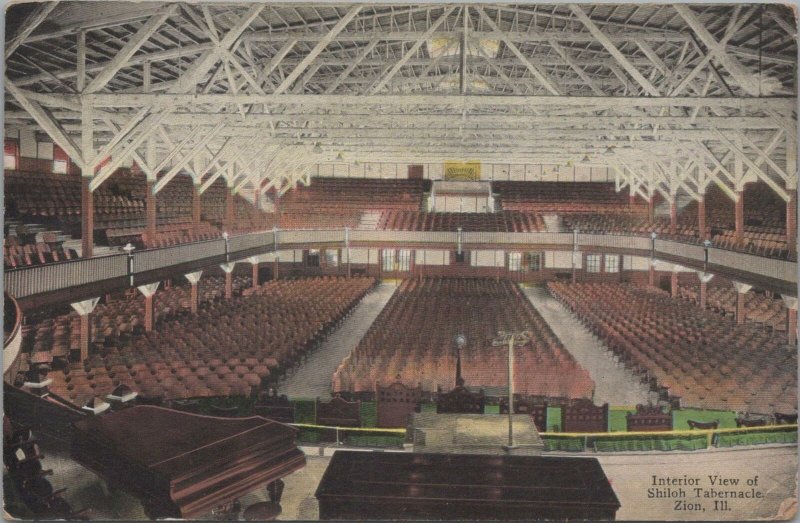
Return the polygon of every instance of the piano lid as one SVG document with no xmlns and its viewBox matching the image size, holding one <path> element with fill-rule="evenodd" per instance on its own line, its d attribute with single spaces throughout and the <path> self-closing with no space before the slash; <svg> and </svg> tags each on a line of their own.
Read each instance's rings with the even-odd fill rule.
<svg viewBox="0 0 800 523">
<path fill-rule="evenodd" d="M 155 515 L 181 517 L 203 514 L 212 508 L 289 474 L 305 465 L 305 457 L 295 444 L 296 428 L 257 416 L 246 418 L 224 418 L 194 414 L 153 406 L 136 406 L 75 422 L 72 449 L 73 458 L 109 481 L 141 497 Z"/>
</svg>

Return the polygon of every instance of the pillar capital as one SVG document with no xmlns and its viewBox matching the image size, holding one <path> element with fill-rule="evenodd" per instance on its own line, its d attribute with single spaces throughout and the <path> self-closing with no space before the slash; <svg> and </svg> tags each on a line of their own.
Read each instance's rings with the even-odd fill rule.
<svg viewBox="0 0 800 523">
<path fill-rule="evenodd" d="M 245 260 L 251 264 L 256 265 L 265 261 L 263 255 L 258 255 L 260 256 L 251 256 L 247 258 Z"/>
<path fill-rule="evenodd" d="M 198 283 L 200 279 L 202 274 L 202 270 L 198 271 L 197 271 L 189 273 L 184 275 L 187 280 L 193 285 L 197 284 Z"/>
<path fill-rule="evenodd" d="M 798 308 L 798 297 L 789 296 L 781 295 L 785 305 L 786 305 L 787 309 L 796 311 Z"/>
<path fill-rule="evenodd" d="M 220 268 L 227 274 L 231 274 L 234 269 L 235 265 L 236 262 L 230 262 L 226 263 L 220 264 Z"/>
<path fill-rule="evenodd" d="M 752 285 L 747 284 L 739 282 L 733 281 L 732 283 L 737 293 L 741 294 L 745 294 L 751 290 L 752 289 Z"/>
<path fill-rule="evenodd" d="M 84 316 L 90 314 L 94 310 L 96 306 L 99 301 L 99 297 L 69 304 L 80 316 Z"/>
<path fill-rule="evenodd" d="M 161 282 L 156 282 L 149 284 L 136 287 L 144 296 L 148 298 L 153 296 L 156 292 Z"/>
<path fill-rule="evenodd" d="M 707 283 L 711 281 L 714 276 L 714 274 L 701 271 L 696 271 L 697 274 L 699 279 L 702 283 Z"/>
</svg>

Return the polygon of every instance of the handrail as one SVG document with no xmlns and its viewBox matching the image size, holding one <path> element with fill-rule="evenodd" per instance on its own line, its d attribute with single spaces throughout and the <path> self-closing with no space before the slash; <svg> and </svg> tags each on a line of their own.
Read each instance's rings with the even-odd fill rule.
<svg viewBox="0 0 800 523">
<path fill-rule="evenodd" d="M 350 248 L 363 248 L 377 244 L 407 246 L 422 245 L 426 248 L 452 250 L 460 243 L 469 247 L 475 245 L 517 246 L 521 249 L 545 249 L 605 252 L 625 252 L 658 259 L 666 255 L 668 263 L 685 264 L 689 267 L 706 270 L 708 265 L 729 268 L 752 276 L 754 281 L 771 280 L 781 287 L 794 287 L 797 281 L 797 262 L 787 261 L 669 239 L 649 238 L 639 235 L 534 232 L 521 233 L 505 232 L 402 231 L 374 230 L 317 229 L 291 230 L 273 229 L 166 247 L 134 251 L 131 255 L 117 254 L 14 269 L 5 272 L 5 290 L 18 299 L 59 290 L 117 278 L 123 278 L 150 271 L 201 262 L 207 260 L 235 261 L 250 256 L 298 246 L 349 244 Z"/>
<path fill-rule="evenodd" d="M 6 292 L 4 292 L 4 299 L 10 300 L 13 304 L 15 312 L 14 323 L 13 327 L 9 333 L 8 336 L 4 336 L 4 350 L 12 342 L 18 333 L 21 327 L 22 313 L 18 303 L 16 299 L 12 296 Z M 4 315 L 5 317 L 5 310 Z"/>
</svg>

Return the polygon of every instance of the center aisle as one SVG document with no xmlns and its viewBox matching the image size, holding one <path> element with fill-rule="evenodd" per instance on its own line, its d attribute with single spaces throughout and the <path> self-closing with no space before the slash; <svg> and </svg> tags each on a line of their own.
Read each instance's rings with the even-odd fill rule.
<svg viewBox="0 0 800 523">
<path fill-rule="evenodd" d="M 334 372 L 342 361 L 356 346 L 397 289 L 396 283 L 381 283 L 371 292 L 365 296 L 338 330 L 331 334 L 318 350 L 309 356 L 307 361 L 300 366 L 294 373 L 288 376 L 278 384 L 278 392 L 293 398 L 330 398 L 331 380 Z"/>
<path fill-rule="evenodd" d="M 607 402 L 611 406 L 632 406 L 638 404 L 647 404 L 649 399 L 654 402 L 658 395 L 650 392 L 646 386 L 640 382 L 639 378 L 621 365 L 616 363 L 608 349 L 589 331 L 558 301 L 549 294 L 546 288 L 538 286 L 536 287 L 523 287 L 523 291 L 532 304 L 545 320 L 566 348 L 584 369 L 588 371 L 595 383 L 594 403 L 599 406 Z"/>
</svg>

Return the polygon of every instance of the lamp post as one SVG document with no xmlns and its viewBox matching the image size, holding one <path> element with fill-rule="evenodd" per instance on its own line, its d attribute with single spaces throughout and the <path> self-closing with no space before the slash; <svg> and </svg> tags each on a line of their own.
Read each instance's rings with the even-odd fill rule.
<svg viewBox="0 0 800 523">
<path fill-rule="evenodd" d="M 706 239 L 703 243 L 704 249 L 704 272 L 706 272 L 709 258 L 709 249 L 712 245 L 712 242 L 710 240 Z"/>
<path fill-rule="evenodd" d="M 222 232 L 222 238 L 224 239 L 225 245 L 225 261 L 228 262 L 229 260 L 229 235 L 227 231 Z"/>
<path fill-rule="evenodd" d="M 466 345 L 467 341 L 466 336 L 460 332 L 455 338 L 457 358 L 456 363 L 456 378 L 455 387 L 462 387 L 464 383 L 461 373 L 460 354 L 462 348 Z"/>
<path fill-rule="evenodd" d="M 506 451 L 510 451 L 515 448 L 513 436 L 513 423 L 514 403 L 513 399 L 514 391 L 513 381 L 514 373 L 514 349 L 516 341 L 522 342 L 522 346 L 530 341 L 531 335 L 529 331 L 509 332 L 503 331 L 499 331 L 496 338 L 492 342 L 492 346 L 499 346 L 508 343 L 508 441 L 508 445 L 503 447 Z"/>
<path fill-rule="evenodd" d="M 128 272 L 131 288 L 134 284 L 134 259 L 133 252 L 135 248 L 131 243 L 127 243 L 122 249 L 127 255 L 127 260 Z"/>
</svg>

